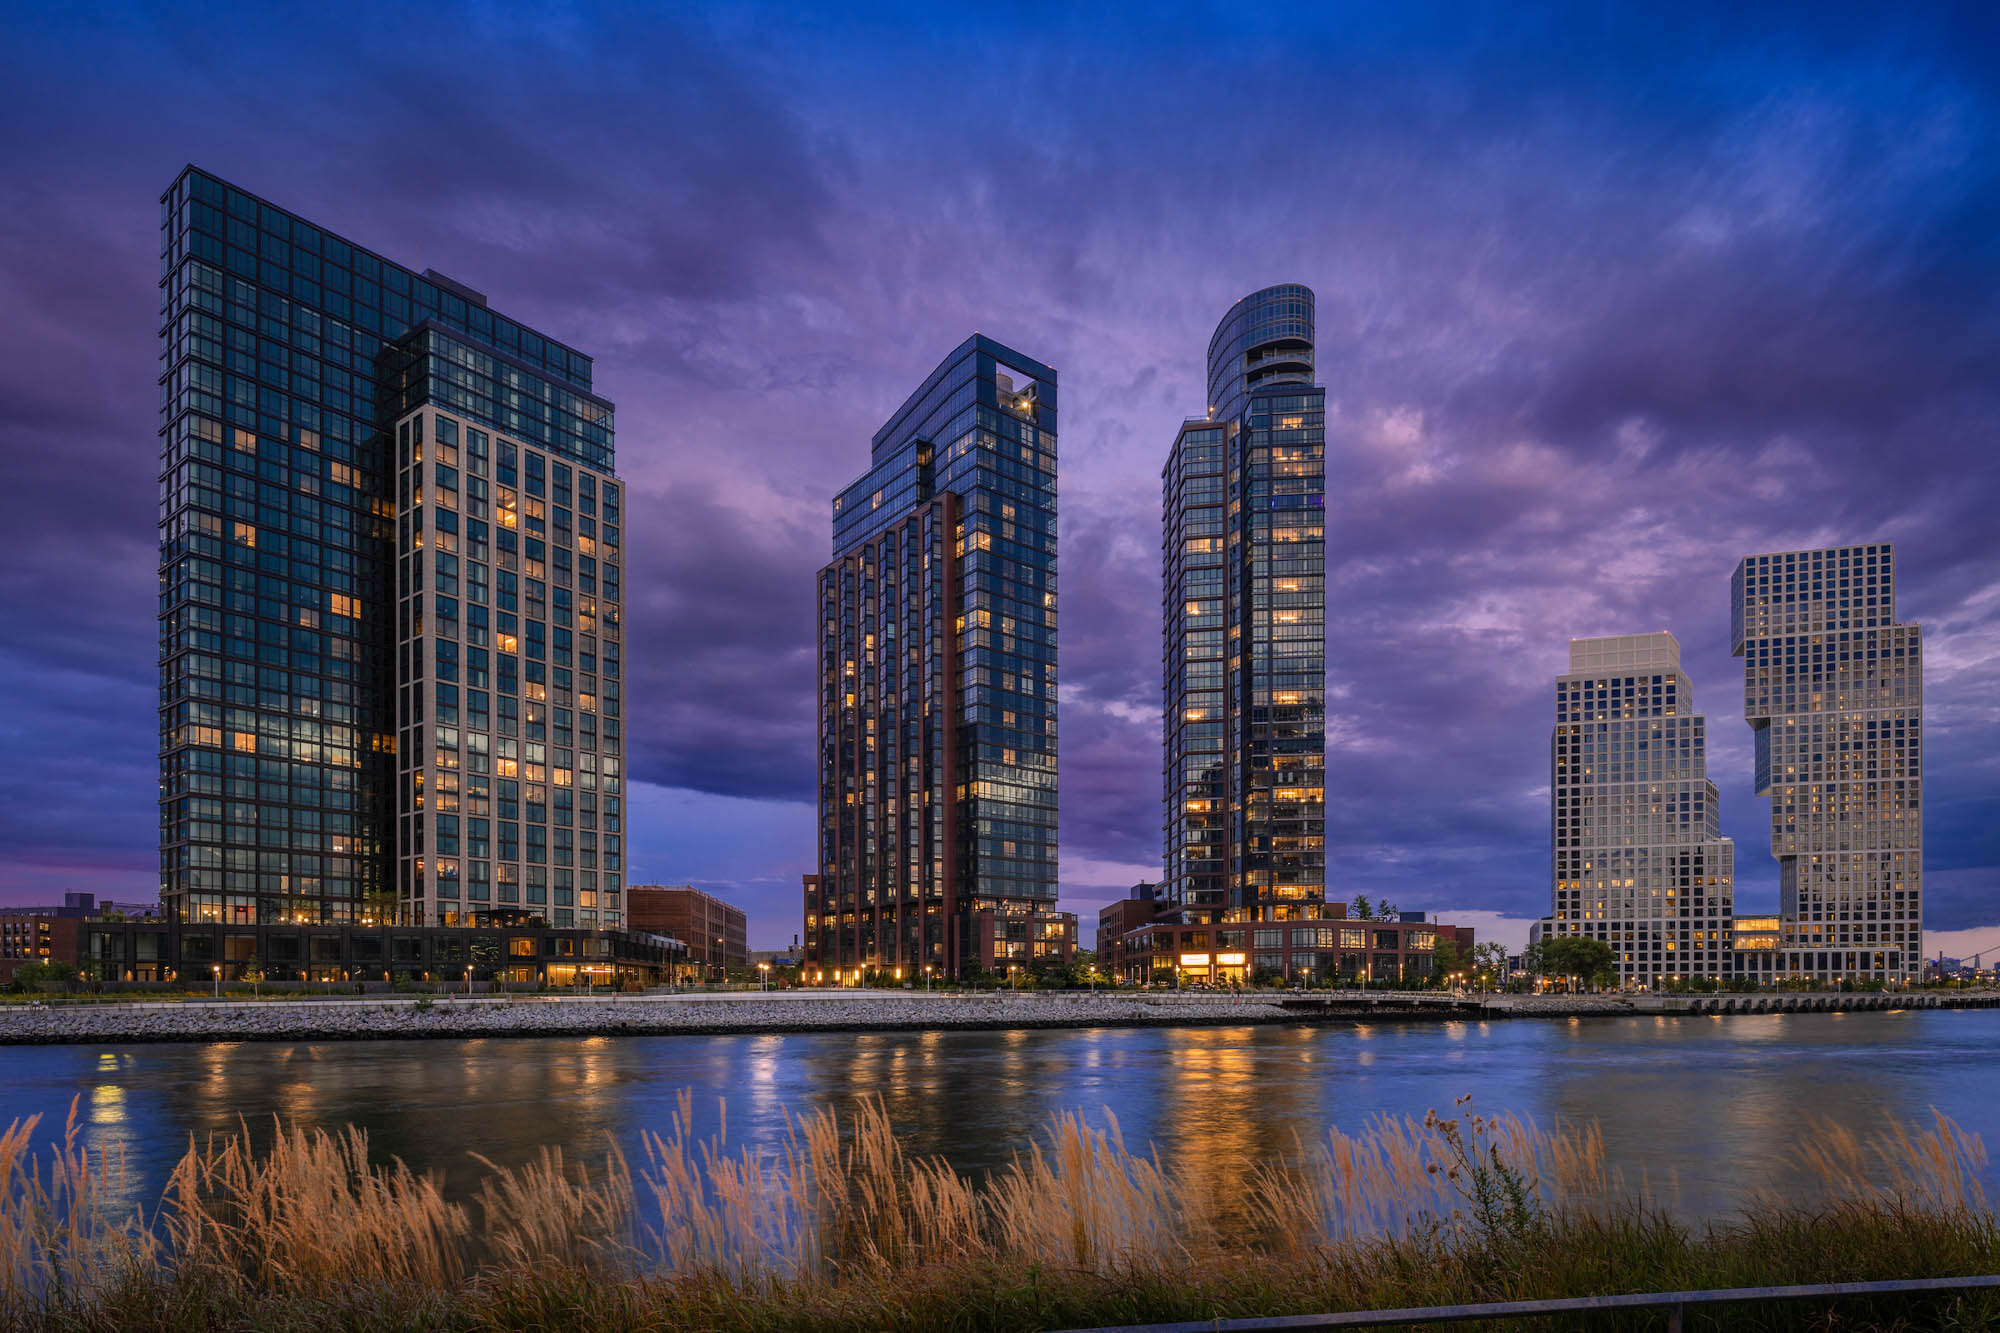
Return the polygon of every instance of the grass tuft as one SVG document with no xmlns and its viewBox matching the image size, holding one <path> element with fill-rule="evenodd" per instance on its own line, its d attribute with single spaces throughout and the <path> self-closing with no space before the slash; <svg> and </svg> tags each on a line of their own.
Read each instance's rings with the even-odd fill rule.
<svg viewBox="0 0 2000 1333">
<path fill-rule="evenodd" d="M 1811 1200 L 1762 1200 L 1736 1218 L 1692 1225 L 1676 1220 L 1610 1169 L 1597 1128 L 1480 1115 L 1464 1100 L 1447 1115 L 1385 1117 L 1246 1167 L 1232 1222 L 1154 1151 L 1129 1148 L 1111 1115 L 1100 1128 L 1069 1112 L 983 1183 L 905 1152 L 879 1100 L 843 1120 L 828 1110 L 791 1120 L 781 1151 L 764 1152 L 693 1134 L 692 1100 L 684 1093 L 666 1129 L 641 1135 L 635 1161 L 609 1143 L 600 1162 L 579 1163 L 550 1148 L 519 1168 L 493 1165 L 469 1201 L 448 1200 L 436 1178 L 371 1158 L 366 1134 L 278 1125 L 260 1149 L 246 1127 L 189 1145 L 151 1214 L 111 1203 L 125 1196 L 122 1161 L 81 1148 L 75 1108 L 59 1145 L 37 1156 L 32 1118 L 0 1132 L 0 1326 L 52 1330 L 228 1328 L 287 1330 L 543 1329 L 596 1326 L 649 1330 L 1009 1330 L 1222 1318 L 1622 1292 L 2000 1272 L 2000 1233 L 1979 1181 L 1987 1162 L 1982 1142 L 1940 1115 L 1927 1127 L 1888 1123 L 1869 1135 L 1818 1123 L 1799 1156 L 1818 1184 Z M 1689 1314 L 1691 1328 L 1980 1328 L 2000 1320 L 1992 1297 Z"/>
</svg>

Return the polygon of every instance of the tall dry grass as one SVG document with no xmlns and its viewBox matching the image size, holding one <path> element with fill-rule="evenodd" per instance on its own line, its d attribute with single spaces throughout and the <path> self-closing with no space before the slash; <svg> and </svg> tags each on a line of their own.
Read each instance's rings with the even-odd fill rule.
<svg viewBox="0 0 2000 1333">
<path fill-rule="evenodd" d="M 1098 1313 L 1210 1317 L 1233 1300 L 1237 1310 L 1530 1294 L 1577 1286 L 1725 1281 L 1741 1273 L 1792 1281 L 1835 1257 L 1828 1238 L 1894 1228 L 1892 1240 L 1857 1240 L 1847 1267 L 1861 1270 L 1885 1255 L 1908 1267 L 1949 1252 L 1962 1264 L 2000 1250 L 1978 1175 L 1987 1163 L 1981 1142 L 1940 1115 L 1927 1129 L 1888 1124 L 1869 1136 L 1818 1125 L 1800 1156 L 1827 1188 L 1822 1212 L 1777 1209 L 1732 1231 L 1681 1229 L 1611 1171 L 1597 1128 L 1483 1116 L 1461 1103 L 1450 1116 L 1384 1117 L 1247 1168 L 1237 1226 L 1218 1226 L 1208 1200 L 1154 1150 L 1128 1147 L 1116 1120 L 1061 1114 L 1007 1166 L 981 1182 L 906 1153 L 882 1104 L 865 1104 L 844 1121 L 830 1109 L 792 1120 L 778 1152 L 731 1145 L 726 1126 L 700 1137 L 685 1093 L 666 1129 L 642 1135 L 634 1161 L 610 1144 L 598 1162 L 574 1162 L 552 1148 L 522 1167 L 494 1165 L 471 1199 L 447 1199 L 437 1178 L 371 1158 L 365 1133 L 276 1126 L 260 1147 L 247 1127 L 189 1145 L 152 1212 L 113 1205 L 126 1188 L 121 1161 L 82 1149 L 74 1115 L 57 1147 L 35 1155 L 31 1119 L 0 1135 L 0 1319 L 12 1326 L 62 1317 L 81 1327 L 185 1323 L 189 1300 L 206 1309 L 306 1310 L 373 1292 L 390 1325 L 419 1326 L 410 1310 L 479 1311 L 480 1327 L 554 1324 L 594 1302 L 595 1318 L 645 1325 L 663 1301 L 696 1326 L 780 1327 L 806 1310 L 859 1327 L 911 1326 L 910 1302 L 976 1303 L 977 1315 L 947 1319 L 966 1327 L 1033 1327 L 1066 1300 Z"/>
<path fill-rule="evenodd" d="M 0 1135 L 0 1318 L 11 1323 L 43 1304 L 88 1304 L 133 1278 L 158 1272 L 160 1242 L 136 1214 L 125 1213 L 108 1201 L 124 1196 L 127 1181 L 122 1155 L 105 1149 L 94 1154 L 82 1146 L 77 1103 L 73 1102 L 59 1143 L 44 1159 L 29 1150 L 40 1116 L 16 1120 Z"/>
</svg>

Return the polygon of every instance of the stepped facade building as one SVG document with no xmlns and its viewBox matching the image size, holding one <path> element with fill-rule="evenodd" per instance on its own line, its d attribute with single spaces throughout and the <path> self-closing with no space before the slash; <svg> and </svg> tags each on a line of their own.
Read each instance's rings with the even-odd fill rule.
<svg viewBox="0 0 2000 1333">
<path fill-rule="evenodd" d="M 1756 791 L 1771 800 L 1771 848 L 1780 865 L 1780 929 L 1774 970 L 1780 975 L 1901 982 L 1920 978 L 1922 967 L 1922 636 L 1920 626 L 1897 622 L 1895 553 L 1888 543 L 1755 555 L 1742 560 L 1732 579 L 1732 651 L 1745 660 L 1744 714 L 1755 735 Z"/>
</svg>

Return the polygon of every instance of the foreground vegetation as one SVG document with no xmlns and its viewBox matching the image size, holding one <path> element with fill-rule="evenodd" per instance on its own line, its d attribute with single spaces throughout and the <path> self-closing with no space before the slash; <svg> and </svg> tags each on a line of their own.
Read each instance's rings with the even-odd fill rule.
<svg viewBox="0 0 2000 1333">
<path fill-rule="evenodd" d="M 81 1149 L 74 1120 L 60 1149 L 36 1157 L 30 1120 L 0 1134 L 0 1322 L 33 1329 L 722 1329 L 1036 1329 L 1608 1293 L 2000 1272 L 2000 1231 L 1977 1182 L 1986 1160 L 1980 1142 L 1941 1118 L 1925 1131 L 1890 1125 L 1869 1140 L 1819 1125 L 1805 1157 L 1820 1185 L 1811 1199 L 1762 1202 L 1730 1222 L 1679 1224 L 1608 1168 L 1596 1130 L 1458 1114 L 1378 1121 L 1353 1137 L 1337 1132 L 1265 1164 L 1203 1162 L 1191 1176 L 1070 1115 L 1005 1169 L 980 1183 L 905 1155 L 879 1106 L 842 1125 L 828 1112 L 796 1122 L 782 1153 L 762 1154 L 692 1137 L 686 1099 L 667 1133 L 643 1135 L 634 1161 L 613 1148 L 588 1170 L 549 1150 L 527 1167 L 491 1170 L 473 1199 L 448 1200 L 435 1180 L 370 1158 L 365 1135 L 282 1128 L 191 1145 L 154 1209 L 132 1209 L 118 1160 Z M 2000 1324 L 2000 1298 L 1976 1296 L 1689 1312 L 1689 1327 L 1982 1328 Z M 1543 1327 L 1660 1327 L 1660 1315 Z"/>
</svg>

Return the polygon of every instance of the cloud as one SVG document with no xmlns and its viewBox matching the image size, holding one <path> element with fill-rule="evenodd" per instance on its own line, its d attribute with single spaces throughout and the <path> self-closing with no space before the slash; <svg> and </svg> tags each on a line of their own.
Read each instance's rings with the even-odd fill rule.
<svg viewBox="0 0 2000 1333">
<path fill-rule="evenodd" d="M 0 819 L 1 896 L 34 897 L 63 874 L 144 880 L 152 863 L 157 194 L 190 157 L 377 249 L 470 281 L 501 309 L 595 354 L 598 389 L 618 401 L 619 466 L 631 485 L 631 751 L 643 801 L 647 873 L 746 887 L 764 939 L 796 930 L 793 884 L 811 858 L 813 575 L 829 553 L 828 497 L 866 467 L 868 436 L 944 353 L 977 328 L 1061 371 L 1063 885 L 1080 907 L 1159 861 L 1159 469 L 1181 417 L 1205 409 L 1202 359 L 1213 323 L 1235 297 L 1273 280 L 1304 280 L 1319 292 L 1318 364 L 1329 395 L 1329 858 L 1333 892 L 1524 920 L 1546 907 L 1548 689 L 1572 636 L 1672 628 L 1710 721 L 1711 761 L 1749 906 L 1776 894 L 1727 640 L 1727 576 L 1741 554 L 1814 543 L 1895 540 L 1905 616 L 1928 626 L 1930 924 L 1948 930 L 2000 919 L 2000 788 L 1992 759 L 2000 649 L 1991 516 L 2000 505 L 2000 254 L 1990 242 L 2000 195 L 1990 12 L 1575 12 L 1178 15 L 1140 28 L 1089 8 L 1044 15 L 1029 53 L 1001 14 L 824 14 L 727 5 L 704 13 L 363 6 L 357 12 L 224 7 L 225 43 L 172 15 L 56 8 L 23 15 L 0 62 L 0 115 L 19 126 L 0 203 L 0 408 L 9 558 L 0 576 L 10 772 Z M 1220 98 L 1189 99 L 1190 81 L 1226 68 L 1261 70 Z"/>
</svg>

